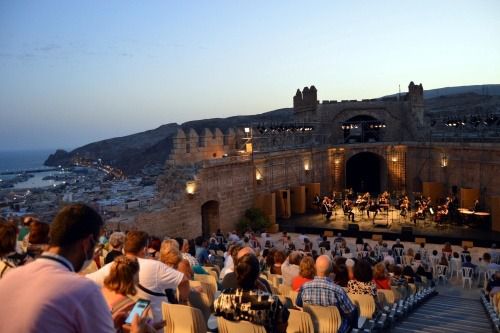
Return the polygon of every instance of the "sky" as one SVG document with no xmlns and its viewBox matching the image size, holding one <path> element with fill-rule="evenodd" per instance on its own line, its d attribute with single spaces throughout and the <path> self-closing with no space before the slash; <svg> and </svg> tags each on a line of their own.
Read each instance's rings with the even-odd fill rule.
<svg viewBox="0 0 500 333">
<path fill-rule="evenodd" d="M 0 0 L 0 150 L 13 150 L 57 148 L 71 149 L 90 142 L 152 129 L 167 123 L 237 115 L 254 114 L 291 106 L 295 89 L 314 84 L 318 90 L 318 99 L 357 99 L 377 97 L 397 92 L 399 84 L 405 92 L 410 81 L 423 84 L 424 89 L 463 85 L 500 83 L 500 1 L 425 0 L 419 1 L 239 1 L 235 0 L 187 1 L 46 1 Z"/>
</svg>

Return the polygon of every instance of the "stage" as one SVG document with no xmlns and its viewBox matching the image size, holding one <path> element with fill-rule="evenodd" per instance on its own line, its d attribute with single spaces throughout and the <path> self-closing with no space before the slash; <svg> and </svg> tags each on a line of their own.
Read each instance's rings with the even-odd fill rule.
<svg viewBox="0 0 500 333">
<path fill-rule="evenodd" d="M 429 216 L 426 220 L 417 220 L 416 226 L 412 220 L 408 217 L 402 217 L 399 210 L 389 209 L 389 212 L 379 212 L 374 223 L 372 217 L 368 218 L 365 211 L 363 215 L 359 212 L 355 211 L 355 222 L 350 222 L 344 214 L 341 209 L 337 209 L 332 217 L 328 221 L 322 213 L 309 213 L 301 215 L 295 215 L 288 219 L 279 219 L 277 222 L 281 231 L 318 234 L 326 230 L 332 231 L 336 234 L 340 231 L 343 235 L 352 237 L 359 236 L 370 239 L 373 234 L 382 234 L 383 238 L 393 240 L 397 238 L 407 241 L 414 241 L 415 236 L 425 238 L 427 243 L 435 243 L 439 244 L 447 241 L 455 245 L 461 245 L 461 241 L 473 241 L 475 246 L 490 247 L 493 242 L 500 246 L 500 232 L 495 232 L 481 228 L 468 226 L 455 223 L 447 223 L 440 226 L 433 222 Z M 359 230 L 350 229 L 349 224 L 355 224 Z"/>
</svg>

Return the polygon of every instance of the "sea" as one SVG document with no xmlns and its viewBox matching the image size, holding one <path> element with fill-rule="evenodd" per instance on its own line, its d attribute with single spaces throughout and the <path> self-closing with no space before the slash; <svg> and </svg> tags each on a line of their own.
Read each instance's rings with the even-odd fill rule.
<svg viewBox="0 0 500 333">
<path fill-rule="evenodd" d="M 42 150 L 31 150 L 9 151 L 0 151 L 0 179 L 10 179 L 16 176 L 14 175 L 4 175 L 3 172 L 28 172 L 32 170 L 51 169 L 51 168 L 43 165 L 44 161 L 48 158 L 48 156 L 56 151 L 56 149 L 46 149 Z M 15 185 L 14 188 L 19 189 L 25 189 L 45 187 L 60 183 L 53 180 L 43 180 L 44 177 L 55 174 L 54 170 L 46 172 L 42 172 L 34 173 L 34 177 L 31 178 L 24 182 L 20 182 Z"/>
</svg>

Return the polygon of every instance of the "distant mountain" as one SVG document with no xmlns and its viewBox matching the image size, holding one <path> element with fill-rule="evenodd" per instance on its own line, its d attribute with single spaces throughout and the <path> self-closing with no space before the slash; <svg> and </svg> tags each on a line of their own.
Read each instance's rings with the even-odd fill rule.
<svg viewBox="0 0 500 333">
<path fill-rule="evenodd" d="M 163 125 L 155 129 L 122 137 L 103 140 L 80 147 L 70 152 L 58 150 L 45 161 L 46 166 L 55 166 L 59 165 L 70 166 L 75 157 L 81 157 L 93 160 L 101 159 L 104 163 L 109 164 L 122 170 L 129 175 L 137 174 L 145 167 L 153 165 L 163 165 L 171 150 L 172 138 L 180 127 L 186 131 L 191 127 L 199 133 L 205 128 L 213 129 L 218 128 L 224 132 L 229 128 L 245 127 L 252 124 L 267 123 L 279 123 L 288 122 L 293 119 L 293 108 L 284 108 L 260 114 L 244 116 L 238 116 L 191 121 L 181 124 L 174 123 Z M 500 84 L 464 86 L 425 90 L 424 95 L 426 99 L 426 111 L 433 114 L 443 113 L 456 114 L 485 111 L 490 112 L 496 112 L 500 105 Z"/>
<path fill-rule="evenodd" d="M 101 159 L 104 163 L 117 167 L 129 175 L 139 173 L 144 167 L 152 165 L 163 165 L 171 151 L 172 138 L 180 127 L 186 131 L 193 127 L 200 135 L 204 128 L 214 129 L 219 128 L 224 132 L 230 128 L 242 127 L 263 122 L 284 122 L 291 118 L 293 113 L 293 108 L 284 108 L 256 115 L 238 116 L 191 121 L 182 124 L 172 123 L 164 125 L 152 130 L 121 137 L 94 142 L 78 148 L 70 152 L 59 150 L 49 156 L 45 162 L 46 166 L 70 166 L 74 158 L 79 157 L 94 160 Z"/>
<path fill-rule="evenodd" d="M 433 89 L 426 90 L 424 85 L 424 98 L 429 99 L 444 96 L 454 95 L 471 93 L 479 95 L 483 95 L 500 96 L 500 84 L 486 84 L 482 85 L 474 85 L 464 86 L 448 87 Z M 397 94 L 388 95 L 381 98 L 388 97 L 393 97 L 399 95 Z"/>
</svg>

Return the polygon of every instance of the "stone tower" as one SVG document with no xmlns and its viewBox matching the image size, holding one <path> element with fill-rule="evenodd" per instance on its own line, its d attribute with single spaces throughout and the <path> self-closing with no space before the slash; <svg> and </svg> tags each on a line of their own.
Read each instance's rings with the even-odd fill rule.
<svg viewBox="0 0 500 333">
<path fill-rule="evenodd" d="M 408 87 L 408 99 L 411 112 L 413 116 L 420 126 L 424 126 L 424 100 L 423 87 L 421 83 L 419 85 L 415 85 L 413 81 L 411 81 Z"/>
</svg>

